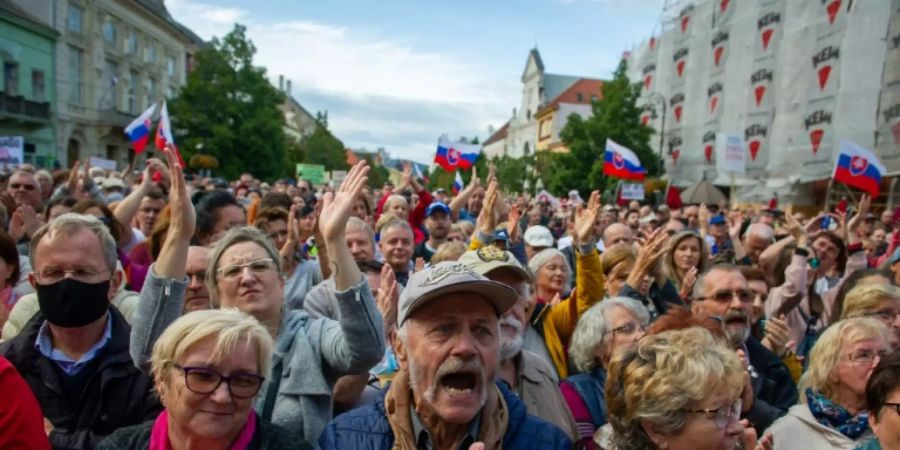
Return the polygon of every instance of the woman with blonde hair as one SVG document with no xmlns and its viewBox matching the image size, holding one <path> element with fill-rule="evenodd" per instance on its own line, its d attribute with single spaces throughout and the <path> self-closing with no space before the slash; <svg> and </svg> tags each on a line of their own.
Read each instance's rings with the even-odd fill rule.
<svg viewBox="0 0 900 450">
<path fill-rule="evenodd" d="M 674 450 L 713 450 L 733 448 L 743 444 L 745 448 L 754 448 L 755 441 L 740 420 L 742 394 L 746 371 L 737 354 L 721 339 L 716 338 L 708 331 L 698 326 L 646 336 L 633 348 L 617 354 L 610 363 L 606 391 L 609 419 L 613 431 L 611 447 L 617 450 L 667 449 Z"/>
<path fill-rule="evenodd" d="M 862 284 L 850 290 L 844 299 L 841 319 L 856 317 L 868 317 L 879 321 L 892 330 L 896 344 L 900 343 L 900 288 L 889 284 Z"/>
<path fill-rule="evenodd" d="M 164 331 L 153 347 L 151 373 L 160 399 L 165 408 L 154 422 L 119 429 L 100 444 L 99 449 L 185 449 L 189 448 L 240 449 L 309 448 L 307 442 L 290 440 L 286 430 L 263 419 L 251 407 L 269 373 L 273 349 L 273 341 L 267 330 L 254 318 L 235 309 L 197 311 L 178 318 Z"/>
<path fill-rule="evenodd" d="M 824 331 L 812 349 L 807 373 L 800 380 L 800 404 L 791 407 L 786 415 L 776 421 L 770 428 L 775 450 L 803 448 L 820 449 L 852 449 L 872 438 L 866 407 L 866 385 L 873 370 L 883 356 L 892 351 L 890 334 L 886 327 L 878 321 L 868 318 L 851 318 L 835 323 Z"/>
</svg>

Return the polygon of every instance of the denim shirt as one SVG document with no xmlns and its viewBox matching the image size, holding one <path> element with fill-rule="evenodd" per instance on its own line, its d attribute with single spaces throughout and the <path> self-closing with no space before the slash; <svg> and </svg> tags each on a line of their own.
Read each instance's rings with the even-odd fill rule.
<svg viewBox="0 0 900 450">
<path fill-rule="evenodd" d="M 46 321 L 42 324 L 35 342 L 35 349 L 39 351 L 42 355 L 53 361 L 68 375 L 73 375 L 77 373 L 84 367 L 97 357 L 101 350 L 105 348 L 111 339 L 112 325 L 112 320 L 111 315 L 107 313 L 107 319 L 104 333 L 100 340 L 76 361 L 71 359 L 61 351 L 54 348 L 50 336 L 48 322 Z"/>
</svg>

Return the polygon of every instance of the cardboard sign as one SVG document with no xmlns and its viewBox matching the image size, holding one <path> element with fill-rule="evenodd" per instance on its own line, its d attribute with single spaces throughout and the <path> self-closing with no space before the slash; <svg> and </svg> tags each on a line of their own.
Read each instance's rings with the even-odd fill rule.
<svg viewBox="0 0 900 450">
<path fill-rule="evenodd" d="M 114 160 L 107 159 L 96 157 L 90 157 L 89 164 L 93 167 L 98 167 L 104 169 L 108 171 L 115 171 L 117 167 L 117 162 Z"/>
<path fill-rule="evenodd" d="M 746 155 L 744 138 L 739 134 L 733 134 L 720 132 L 716 134 L 716 164 L 718 172 L 728 172 L 738 174 L 744 174 L 746 171 Z"/>
<path fill-rule="evenodd" d="M 24 157 L 24 138 L 21 136 L 0 136 L 0 164 L 5 164 L 9 167 L 14 167 L 22 164 Z"/>
<path fill-rule="evenodd" d="M 309 181 L 315 185 L 323 185 L 326 181 L 326 173 L 324 165 L 310 164 L 303 164 L 301 163 L 296 165 L 296 173 L 299 178 Z"/>
<path fill-rule="evenodd" d="M 621 198 L 627 200 L 636 200 L 640 201 L 645 199 L 645 193 L 643 184 L 633 183 L 623 183 L 621 193 Z"/>
</svg>

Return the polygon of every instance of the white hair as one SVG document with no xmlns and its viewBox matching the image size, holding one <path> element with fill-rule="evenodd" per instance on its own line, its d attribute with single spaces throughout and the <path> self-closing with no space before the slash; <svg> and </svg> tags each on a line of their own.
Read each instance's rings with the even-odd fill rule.
<svg viewBox="0 0 900 450">
<path fill-rule="evenodd" d="M 534 255 L 528 263 L 528 268 L 531 273 L 533 278 L 536 280 L 538 271 L 545 265 L 549 263 L 553 258 L 559 256 L 562 260 L 564 269 L 566 273 L 567 279 L 571 279 L 571 270 L 568 265 L 565 255 L 560 251 L 554 248 L 547 248 Z"/>
<path fill-rule="evenodd" d="M 613 308 L 621 308 L 626 310 L 640 322 L 645 325 L 649 323 L 650 317 L 647 308 L 638 301 L 632 298 L 619 296 L 606 299 L 588 309 L 579 319 L 573 334 L 569 349 L 570 359 L 578 371 L 586 373 L 591 371 L 599 365 L 596 356 L 597 349 L 608 344 L 608 336 L 612 329 L 612 324 L 609 316 Z"/>
</svg>

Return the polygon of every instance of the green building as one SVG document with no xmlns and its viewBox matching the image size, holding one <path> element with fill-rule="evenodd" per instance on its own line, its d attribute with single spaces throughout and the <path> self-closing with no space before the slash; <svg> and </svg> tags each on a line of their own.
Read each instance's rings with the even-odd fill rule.
<svg viewBox="0 0 900 450">
<path fill-rule="evenodd" d="M 18 146 L 18 142 L 22 142 L 24 161 L 42 166 L 52 165 L 56 151 L 56 130 L 54 119 L 56 115 L 55 44 L 59 35 L 56 31 L 42 23 L 8 0 L 0 0 L 0 61 L 2 65 L 2 83 L 0 87 L 0 147 Z"/>
</svg>

